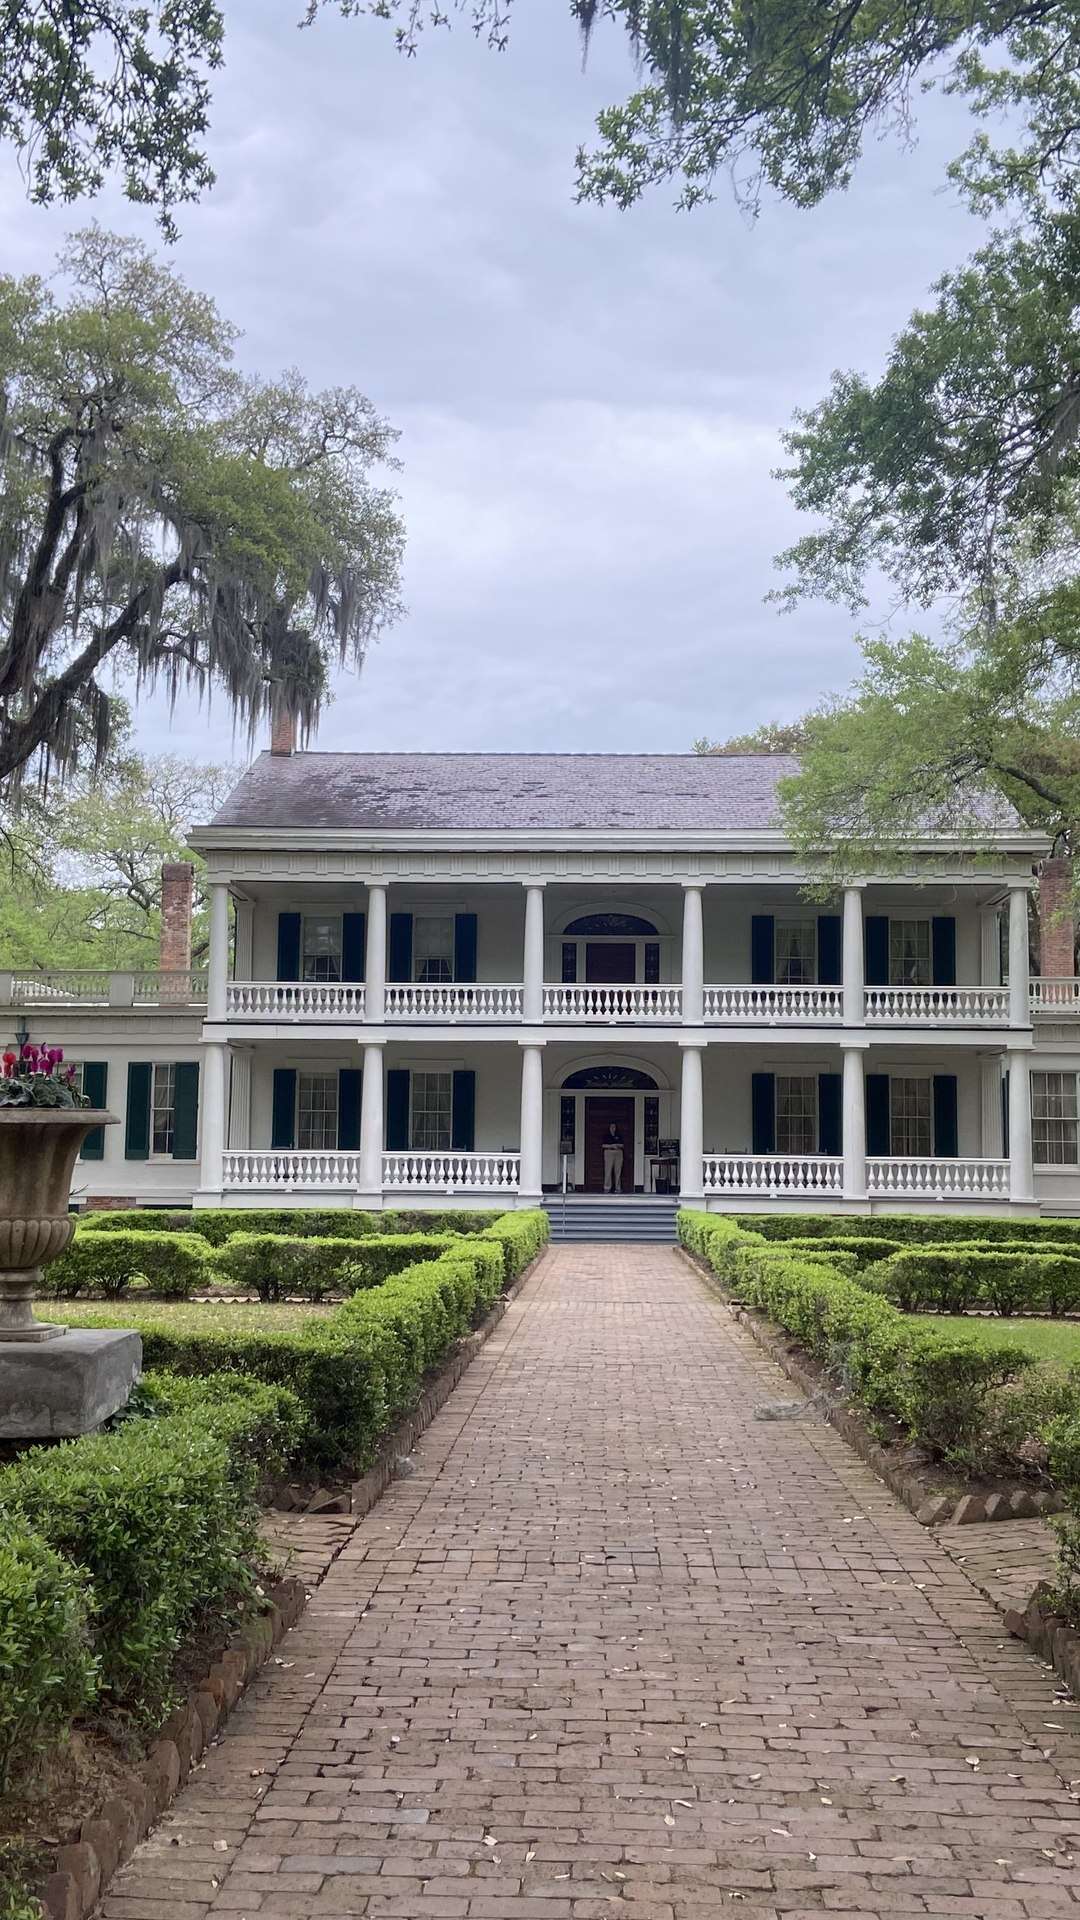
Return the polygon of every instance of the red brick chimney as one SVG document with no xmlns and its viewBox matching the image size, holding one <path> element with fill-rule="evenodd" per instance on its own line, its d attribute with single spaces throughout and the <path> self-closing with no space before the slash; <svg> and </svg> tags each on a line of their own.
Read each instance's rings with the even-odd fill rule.
<svg viewBox="0 0 1080 1920">
<path fill-rule="evenodd" d="M 1040 950 L 1040 970 L 1043 978 L 1072 978 L 1075 973 L 1075 944 L 1072 864 L 1067 858 L 1051 858 L 1040 867 L 1038 887 Z"/>
<path fill-rule="evenodd" d="M 283 709 L 272 716 L 270 752 L 273 756 L 290 756 L 296 751 L 296 723 L 293 715 Z"/>
<path fill-rule="evenodd" d="M 187 972 L 191 966 L 192 942 L 193 866 L 189 861 L 162 864 L 160 956 L 159 965 L 163 972 Z"/>
</svg>

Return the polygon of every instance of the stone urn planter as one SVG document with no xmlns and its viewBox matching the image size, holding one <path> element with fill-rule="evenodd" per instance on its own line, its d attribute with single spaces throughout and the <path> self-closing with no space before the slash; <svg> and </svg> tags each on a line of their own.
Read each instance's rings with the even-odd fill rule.
<svg viewBox="0 0 1080 1920">
<path fill-rule="evenodd" d="M 42 1268 L 67 1248 L 74 1234 L 75 1218 L 68 1210 L 72 1176 L 77 1156 L 88 1133 L 94 1128 L 116 1123 L 116 1115 L 91 1108 L 12 1106 L 0 1108 L 0 1341 L 39 1342 L 64 1335 L 68 1329 L 36 1320 L 31 1302 Z"/>
</svg>

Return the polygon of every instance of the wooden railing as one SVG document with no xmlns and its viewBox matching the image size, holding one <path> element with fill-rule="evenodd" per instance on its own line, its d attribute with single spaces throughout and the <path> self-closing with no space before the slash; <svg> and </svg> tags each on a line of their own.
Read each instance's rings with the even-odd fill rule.
<svg viewBox="0 0 1080 1920">
<path fill-rule="evenodd" d="M 1080 978 L 1072 977 L 1056 978 L 1033 978 L 1030 983 L 1030 999 L 1033 1012 L 1058 1015 L 1080 1015 Z"/>
<path fill-rule="evenodd" d="M 322 1150 L 271 1149 L 267 1150 L 227 1150 L 223 1157 L 223 1186 L 228 1189 L 274 1192 L 301 1188 L 334 1190 L 356 1188 L 359 1180 L 359 1155 L 356 1151 Z"/>
<path fill-rule="evenodd" d="M 868 1193 L 872 1196 L 918 1197 L 1007 1198 L 1009 1191 L 1009 1162 L 1003 1159 L 919 1158 L 871 1158 L 867 1165 Z"/>
<path fill-rule="evenodd" d="M 731 1153 L 705 1156 L 702 1163 L 705 1194 L 729 1192 L 748 1194 L 835 1194 L 843 1189 L 843 1163 L 841 1158 L 830 1156 Z"/>
<path fill-rule="evenodd" d="M 868 988 L 866 992 L 865 1020 L 868 1024 L 989 1025 L 1006 1025 L 1009 1018 L 1009 991 L 1007 987 L 925 987 L 890 986 Z"/>
<path fill-rule="evenodd" d="M 682 986 L 674 984 L 545 983 L 543 991 L 543 1013 L 546 1020 L 584 1021 L 595 1020 L 610 1023 L 673 1023 L 681 1020 Z"/>
<path fill-rule="evenodd" d="M 392 1151 L 383 1155 L 383 1182 L 385 1191 L 402 1191 L 442 1193 L 463 1191 L 516 1193 L 520 1175 L 520 1154 L 516 1152 L 500 1152 L 422 1151 Z"/>
<path fill-rule="evenodd" d="M 838 986 L 806 985 L 712 985 L 704 988 L 704 1015 L 706 1022 L 737 1025 L 804 1024 L 839 1023 L 843 1012 L 843 989 Z"/>
<path fill-rule="evenodd" d="M 329 1019 L 363 1020 L 365 1008 L 365 989 L 363 984 L 325 981 L 296 982 L 234 981 L 228 983 L 226 993 L 226 1013 L 233 1018 L 262 1020 Z"/>
<path fill-rule="evenodd" d="M 493 1021 L 521 1020 L 523 1011 L 523 985 L 519 983 L 418 983 L 388 983 L 385 989 L 385 1016 L 387 1020 Z"/>
</svg>

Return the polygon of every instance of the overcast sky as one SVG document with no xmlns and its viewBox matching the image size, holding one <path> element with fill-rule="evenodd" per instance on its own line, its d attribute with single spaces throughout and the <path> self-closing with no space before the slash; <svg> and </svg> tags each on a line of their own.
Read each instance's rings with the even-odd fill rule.
<svg viewBox="0 0 1080 1920">
<path fill-rule="evenodd" d="M 326 15 L 312 31 L 294 29 L 301 0 L 227 0 L 227 68 L 216 80 L 211 148 L 219 183 L 201 206 L 183 211 L 175 266 L 243 328 L 241 364 L 266 374 L 297 364 L 315 385 L 357 383 L 401 431 L 399 487 L 407 526 L 406 617 L 374 648 L 360 677 L 341 675 L 316 743 L 330 748 L 686 750 L 698 735 L 722 736 L 796 713 L 849 679 L 856 663 L 850 618 L 821 605 L 787 616 L 765 605 L 774 554 L 800 530 L 780 483 L 770 478 L 793 407 L 819 399 L 834 367 L 877 368 L 893 335 L 937 275 L 976 244 L 979 231 L 942 186 L 942 165 L 964 142 L 957 107 L 933 107 L 914 153 L 889 142 L 873 149 L 853 191 L 809 215 L 772 205 L 751 225 L 722 190 L 714 207 L 680 215 L 663 189 L 630 214 L 574 206 L 573 155 L 599 107 L 623 96 L 632 76 L 620 31 L 598 33 L 586 71 L 562 0 L 516 0 L 510 51 L 491 55 L 463 28 L 428 35 L 419 59 L 402 59 L 385 24 Z M 0 153 L 0 220 L 4 269 L 48 271 L 64 231 L 90 218 L 156 240 L 153 220 L 112 192 L 80 207 L 45 211 L 27 206 L 10 151 Z M 171 719 L 160 699 L 139 706 L 140 742 L 204 758 L 246 759 L 220 696 L 208 716 L 187 699 Z"/>
</svg>

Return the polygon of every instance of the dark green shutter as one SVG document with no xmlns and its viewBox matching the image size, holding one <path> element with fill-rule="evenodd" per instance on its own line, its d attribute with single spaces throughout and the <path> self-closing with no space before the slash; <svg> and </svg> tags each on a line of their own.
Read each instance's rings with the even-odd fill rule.
<svg viewBox="0 0 1080 1920">
<path fill-rule="evenodd" d="M 300 979 L 301 940 L 301 914 L 294 912 L 283 912 L 278 914 L 277 967 L 277 980 L 282 981 L 295 981 Z"/>
<path fill-rule="evenodd" d="M 752 1149 L 754 1153 L 762 1154 L 775 1152 L 775 1076 L 771 1073 L 753 1073 L 752 1078 Z"/>
<path fill-rule="evenodd" d="M 107 1062 L 83 1062 L 82 1089 L 92 1108 L 102 1109 L 107 1105 Z M 104 1159 L 105 1131 L 104 1127 L 95 1127 L 86 1137 L 80 1152 L 80 1158 L 84 1160 L 100 1160 Z"/>
<path fill-rule="evenodd" d="M 359 1145 L 360 1126 L 361 1072 L 357 1069 L 340 1069 L 338 1077 L 338 1147 L 343 1150 L 355 1150 Z"/>
<path fill-rule="evenodd" d="M 884 1157 L 890 1154 L 890 1083 L 888 1074 L 868 1074 L 865 1081 L 867 1153 L 873 1157 Z"/>
<path fill-rule="evenodd" d="M 473 1151 L 475 1140 L 475 1073 L 470 1070 L 455 1070 L 452 1077 L 451 1146 L 456 1151 Z"/>
<path fill-rule="evenodd" d="M 132 1062 L 128 1064 L 125 1143 L 125 1158 L 146 1160 L 149 1156 L 150 1142 L 150 1120 L 152 1068 L 150 1062 Z"/>
<path fill-rule="evenodd" d="M 409 1146 L 410 1078 L 409 1070 L 389 1069 L 386 1076 L 386 1146 L 388 1151 L 398 1151 L 407 1150 Z"/>
<path fill-rule="evenodd" d="M 199 1067 L 198 1062 L 179 1062 L 175 1068 L 175 1093 L 173 1160 L 194 1160 L 197 1154 Z"/>
<path fill-rule="evenodd" d="M 932 947 L 932 978 L 934 986 L 956 986 L 956 921 L 952 916 L 934 916 L 931 925 Z"/>
<path fill-rule="evenodd" d="M 835 1156 L 840 1154 L 842 1150 L 841 1105 L 842 1075 L 833 1073 L 821 1073 L 818 1078 L 818 1150 L 823 1154 Z"/>
<path fill-rule="evenodd" d="M 889 985 L 889 921 L 887 916 L 871 915 L 865 919 L 865 978 L 867 986 L 876 987 Z"/>
<path fill-rule="evenodd" d="M 454 978 L 456 982 L 475 983 L 477 976 L 478 931 L 476 913 L 459 913 L 455 915 L 454 936 Z"/>
<path fill-rule="evenodd" d="M 271 1133 L 271 1147 L 275 1149 L 292 1149 L 295 1143 L 296 1070 L 287 1068 L 276 1068 L 273 1073 Z"/>
<path fill-rule="evenodd" d="M 819 915 L 817 923 L 817 982 L 824 985 L 840 985 L 842 981 L 842 923 L 840 915 Z"/>
<path fill-rule="evenodd" d="M 390 913 L 389 924 L 388 978 L 392 982 L 406 982 L 412 979 L 413 916 L 409 913 Z"/>
<path fill-rule="evenodd" d="M 365 943 L 366 917 L 363 912 L 349 912 L 342 915 L 342 982 L 362 982 L 365 977 Z"/>
<path fill-rule="evenodd" d="M 753 915 L 751 925 L 751 981 L 755 984 L 773 984 L 775 976 L 775 953 L 774 916 Z"/>
<path fill-rule="evenodd" d="M 957 1077 L 952 1074 L 934 1074 L 933 1082 L 934 1157 L 955 1157 L 958 1153 L 958 1114 Z"/>
</svg>

